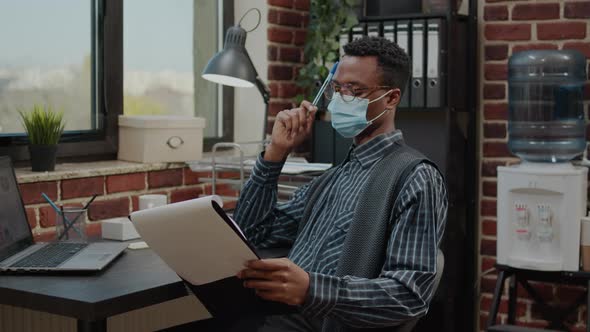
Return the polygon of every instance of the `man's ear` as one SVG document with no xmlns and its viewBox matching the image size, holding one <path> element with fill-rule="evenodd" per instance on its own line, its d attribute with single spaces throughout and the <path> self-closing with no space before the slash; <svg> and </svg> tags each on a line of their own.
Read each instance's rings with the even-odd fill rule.
<svg viewBox="0 0 590 332">
<path fill-rule="evenodd" d="M 396 88 L 392 89 L 390 94 L 386 97 L 386 101 L 387 109 L 392 109 L 396 108 L 399 103 L 401 99 L 401 91 L 399 88 Z"/>
</svg>

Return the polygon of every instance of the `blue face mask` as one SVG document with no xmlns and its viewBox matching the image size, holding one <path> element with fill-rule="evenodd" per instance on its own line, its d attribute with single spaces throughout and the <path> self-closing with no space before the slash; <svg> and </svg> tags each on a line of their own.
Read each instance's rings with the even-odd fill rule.
<svg viewBox="0 0 590 332">
<path fill-rule="evenodd" d="M 373 102 L 379 100 L 389 94 L 391 90 L 378 98 L 370 101 L 364 98 L 356 98 L 350 102 L 345 102 L 339 92 L 335 92 L 331 101 L 328 106 L 328 110 L 331 114 L 331 122 L 334 129 L 342 136 L 346 138 L 351 138 L 356 136 L 369 126 L 376 120 L 388 111 L 388 109 L 386 109 L 380 114 L 367 122 L 366 116 L 368 105 Z"/>
</svg>

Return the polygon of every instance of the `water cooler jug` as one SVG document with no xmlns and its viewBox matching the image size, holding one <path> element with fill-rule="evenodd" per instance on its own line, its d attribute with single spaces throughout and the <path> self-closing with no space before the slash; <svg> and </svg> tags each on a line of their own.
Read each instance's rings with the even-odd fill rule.
<svg viewBox="0 0 590 332">
<path fill-rule="evenodd" d="M 586 215 L 587 187 L 587 168 L 573 166 L 570 160 L 583 153 L 586 146 L 583 101 L 583 89 L 586 78 L 586 59 L 581 53 L 572 50 L 525 51 L 514 54 L 509 61 L 509 103 L 508 144 L 511 151 L 521 159 L 521 164 L 508 167 L 498 167 L 497 208 L 498 227 L 497 244 L 497 263 L 520 268 L 549 271 L 579 271 L 580 219 Z"/>
</svg>

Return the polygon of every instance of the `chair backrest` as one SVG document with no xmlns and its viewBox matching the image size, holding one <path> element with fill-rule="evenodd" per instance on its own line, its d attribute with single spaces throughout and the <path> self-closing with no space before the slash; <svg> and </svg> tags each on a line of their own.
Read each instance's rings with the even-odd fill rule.
<svg viewBox="0 0 590 332">
<path fill-rule="evenodd" d="M 437 263 L 436 274 L 434 282 L 434 293 L 438 288 L 444 269 L 444 255 L 443 253 L 439 248 L 437 256 Z M 419 318 L 417 318 L 395 327 L 391 332 L 411 332 L 414 328 L 419 320 Z"/>
</svg>

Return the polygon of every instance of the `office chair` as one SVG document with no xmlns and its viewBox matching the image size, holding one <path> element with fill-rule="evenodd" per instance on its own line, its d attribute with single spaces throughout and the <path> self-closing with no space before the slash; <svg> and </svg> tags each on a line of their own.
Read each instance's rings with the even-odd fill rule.
<svg viewBox="0 0 590 332">
<path fill-rule="evenodd" d="M 436 274 L 434 284 L 434 292 L 435 294 L 440 282 L 444 269 L 444 255 L 443 253 L 439 248 L 437 256 L 437 263 Z M 413 330 L 420 318 L 416 318 L 392 329 L 392 332 L 409 332 L 413 331 Z"/>
</svg>

